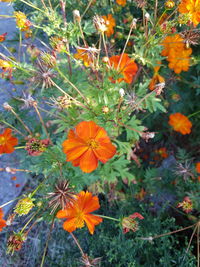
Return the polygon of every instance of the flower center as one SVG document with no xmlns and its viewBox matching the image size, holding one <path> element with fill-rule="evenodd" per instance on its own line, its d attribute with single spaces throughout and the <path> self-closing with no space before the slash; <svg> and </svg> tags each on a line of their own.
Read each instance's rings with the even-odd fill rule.
<svg viewBox="0 0 200 267">
<path fill-rule="evenodd" d="M 90 139 L 87 143 L 88 147 L 92 149 L 95 149 L 99 146 L 98 141 L 97 143 L 94 139 Z"/>
<path fill-rule="evenodd" d="M 6 142 L 6 138 L 3 136 L 1 136 L 0 139 L 0 145 L 4 145 Z"/>
</svg>

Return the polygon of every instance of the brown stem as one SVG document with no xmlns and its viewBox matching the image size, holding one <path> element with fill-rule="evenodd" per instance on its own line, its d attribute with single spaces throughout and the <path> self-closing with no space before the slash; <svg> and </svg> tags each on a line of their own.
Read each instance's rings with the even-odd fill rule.
<svg viewBox="0 0 200 267">
<path fill-rule="evenodd" d="M 21 123 L 26 130 L 27 130 L 30 135 L 32 135 L 32 133 L 30 129 L 28 127 L 21 119 L 18 115 L 13 109 L 12 107 L 10 110 Z"/>
<path fill-rule="evenodd" d="M 126 43 L 125 44 L 121 55 L 120 58 L 117 68 L 117 72 L 121 63 L 122 58 L 128 43 L 133 29 L 134 25 L 133 21 L 132 21 L 130 29 L 128 36 L 126 40 Z"/>
<path fill-rule="evenodd" d="M 90 7 L 93 1 L 94 0 L 90 0 L 90 1 L 87 6 L 81 17 L 81 19 L 82 19 Z"/>
<path fill-rule="evenodd" d="M 74 240 L 80 251 L 83 257 L 85 255 L 80 245 L 80 244 L 77 239 L 74 235 L 75 234 L 71 233 L 70 234 Z"/>
<path fill-rule="evenodd" d="M 47 252 L 48 244 L 50 240 L 52 231 L 54 227 L 54 223 L 55 217 L 54 217 L 51 224 L 50 231 L 49 231 L 47 239 L 44 250 L 41 263 L 40 266 L 41 267 L 43 267 L 45 259 L 46 254 Z"/>
<path fill-rule="evenodd" d="M 26 169 L 22 169 L 10 168 L 10 172 L 27 172 L 28 173 L 33 171 L 31 171 Z M 9 172 L 5 169 L 7 168 L 0 168 L 0 171 L 4 171 Z"/>
<path fill-rule="evenodd" d="M 45 124 L 41 115 L 37 107 L 37 103 L 36 102 L 33 104 L 33 108 L 34 107 L 37 114 L 40 120 L 40 122 L 41 122 L 47 137 L 48 137 L 48 138 L 50 142 L 52 146 L 53 144 L 53 143 L 47 130 Z"/>
</svg>

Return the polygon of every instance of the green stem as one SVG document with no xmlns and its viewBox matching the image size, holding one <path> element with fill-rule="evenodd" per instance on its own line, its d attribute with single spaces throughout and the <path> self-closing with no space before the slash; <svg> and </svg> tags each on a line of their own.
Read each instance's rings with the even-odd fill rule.
<svg viewBox="0 0 200 267">
<path fill-rule="evenodd" d="M 27 2 L 23 0 L 20 0 L 20 1 L 33 8 L 43 13 L 46 13 L 44 11 L 30 3 Z"/>
<path fill-rule="evenodd" d="M 20 131 L 13 126 L 7 122 L 3 120 L 0 120 L 3 124 L 8 125 L 10 127 L 15 131 L 24 137 L 26 137 L 26 135 L 25 135 Z"/>
<path fill-rule="evenodd" d="M 99 217 L 111 220 L 119 222 L 121 220 L 111 217 L 97 214 L 93 214 L 96 216 L 100 216 Z"/>
<path fill-rule="evenodd" d="M 199 113 L 200 113 L 200 110 L 196 112 L 189 115 L 188 118 L 190 118 L 194 116 Z"/>
</svg>

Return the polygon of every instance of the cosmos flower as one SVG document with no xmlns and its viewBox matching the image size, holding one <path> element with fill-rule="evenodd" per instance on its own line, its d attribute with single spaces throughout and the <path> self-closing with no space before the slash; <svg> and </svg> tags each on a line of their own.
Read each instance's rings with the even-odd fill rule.
<svg viewBox="0 0 200 267">
<path fill-rule="evenodd" d="M 179 132 L 184 135 L 186 134 L 190 134 L 191 132 L 192 124 L 188 118 L 184 115 L 180 113 L 174 113 L 169 116 L 169 122 L 167 123 L 173 127 L 174 131 L 175 131 Z"/>
<path fill-rule="evenodd" d="M 9 153 L 15 152 L 14 151 L 14 145 L 15 147 L 18 143 L 18 139 L 12 136 L 12 130 L 10 128 L 6 128 L 2 134 L 0 134 L 0 154 Z"/>
<path fill-rule="evenodd" d="M 109 58 L 109 65 L 115 70 L 124 77 L 122 78 L 118 78 L 116 81 L 113 77 L 111 78 L 112 82 L 119 82 L 124 81 L 129 84 L 132 83 L 133 79 L 134 76 L 136 75 L 138 68 L 137 64 L 135 63 L 133 59 L 129 58 L 128 54 L 124 53 L 123 55 L 115 55 Z"/>
<path fill-rule="evenodd" d="M 110 37 L 114 32 L 114 28 L 116 25 L 115 19 L 113 18 L 112 14 L 108 14 L 107 16 L 102 16 L 102 17 L 104 20 L 107 28 L 105 32 L 105 34 L 108 36 L 106 37 Z"/>
<path fill-rule="evenodd" d="M 89 173 L 95 170 L 98 166 L 98 161 L 105 163 L 114 156 L 116 152 L 116 148 L 111 142 L 105 130 L 92 121 L 83 121 L 78 124 L 75 128 L 75 130 L 70 130 L 68 135 L 68 139 L 63 142 L 63 150 L 67 157 L 67 161 L 71 161 L 74 166 L 79 166 L 83 172 Z"/>
<path fill-rule="evenodd" d="M 4 214 L 2 208 L 0 208 L 0 233 L 5 226 L 6 228 L 6 224 L 7 225 L 5 220 L 3 218 Z"/>
<path fill-rule="evenodd" d="M 95 229 L 95 226 L 101 223 L 103 219 L 98 216 L 92 214 L 90 213 L 100 208 L 99 201 L 97 196 L 92 196 L 91 192 L 85 191 L 87 192 L 81 191 L 77 196 L 77 198 L 63 210 L 58 211 L 56 217 L 60 219 L 66 219 L 66 220 L 63 225 L 64 230 L 71 232 L 75 231 L 78 228 L 83 228 L 86 222 L 86 224 L 90 233 L 93 234 Z"/>
<path fill-rule="evenodd" d="M 126 0 L 116 0 L 116 2 L 119 6 L 120 5 L 124 7 L 126 4 Z"/>
<path fill-rule="evenodd" d="M 200 0 L 181 0 L 181 1 L 179 5 L 179 12 L 184 14 L 188 14 L 190 17 L 192 22 L 195 27 L 200 23 Z"/>
</svg>

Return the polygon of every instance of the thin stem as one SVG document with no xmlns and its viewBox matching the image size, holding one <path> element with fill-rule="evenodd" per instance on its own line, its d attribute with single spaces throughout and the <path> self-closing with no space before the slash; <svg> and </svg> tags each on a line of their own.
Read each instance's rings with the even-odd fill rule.
<svg viewBox="0 0 200 267">
<path fill-rule="evenodd" d="M 13 109 L 12 107 L 10 110 L 21 123 L 23 126 L 31 136 L 32 134 L 32 133 L 30 129 L 29 129 L 27 125 L 26 127 L 26 125 L 18 115 Z"/>
<path fill-rule="evenodd" d="M 23 232 L 32 220 L 33 220 L 40 210 L 40 208 L 37 212 L 32 215 L 32 216 L 24 226 L 21 230 L 20 233 L 24 233 Z"/>
<path fill-rule="evenodd" d="M 20 131 L 13 126 L 7 122 L 3 120 L 0 120 L 3 124 L 8 125 L 10 127 L 19 134 L 23 136 L 24 137 L 26 137 L 26 135 L 25 135 Z"/>
<path fill-rule="evenodd" d="M 90 0 L 90 1 L 87 6 L 81 17 L 81 19 L 82 19 L 90 7 L 93 1 L 94 0 Z"/>
<path fill-rule="evenodd" d="M 31 199 L 39 189 L 49 177 L 51 175 L 48 175 L 48 176 L 44 178 L 44 179 L 37 187 L 31 194 Z"/>
<path fill-rule="evenodd" d="M 63 19 L 64 26 L 66 29 L 67 25 L 66 14 L 65 9 L 66 3 L 62 0 L 60 0 L 60 5 Z"/>
<path fill-rule="evenodd" d="M 41 122 L 47 137 L 48 137 L 49 140 L 52 146 L 53 143 L 47 130 L 45 124 L 41 115 L 37 107 L 37 103 L 35 102 L 36 103 L 32 106 L 34 107 L 37 114 L 40 120 L 40 122 Z"/>
<path fill-rule="evenodd" d="M 20 1 L 33 8 L 43 13 L 46 13 L 44 11 L 30 3 L 23 0 L 20 0 Z"/>
<path fill-rule="evenodd" d="M 121 55 L 120 58 L 117 68 L 117 72 L 121 63 L 122 58 L 128 43 L 133 29 L 134 25 L 133 21 L 131 24 L 130 30 L 128 36 L 126 40 L 126 43 L 125 44 Z"/>
<path fill-rule="evenodd" d="M 83 257 L 85 255 L 80 245 L 80 244 L 77 239 L 74 235 L 75 234 L 71 233 L 70 234 L 74 240 L 80 251 Z"/>
<path fill-rule="evenodd" d="M 188 118 L 190 118 L 198 114 L 199 112 L 200 114 L 200 110 L 196 112 L 189 115 Z"/>
<path fill-rule="evenodd" d="M 1 205 L 0 204 L 0 208 L 2 208 L 6 206 L 20 198 L 22 197 L 18 197 L 5 203 Z"/>
<path fill-rule="evenodd" d="M 158 4 L 158 0 L 155 0 L 155 4 L 154 13 L 154 19 L 156 22 L 157 14 Z"/>
<path fill-rule="evenodd" d="M 43 267 L 45 259 L 46 254 L 47 252 L 48 244 L 50 240 L 52 231 L 53 230 L 55 217 L 54 217 L 51 224 L 50 230 L 48 234 L 47 240 L 45 246 L 43 254 L 42 259 L 40 266 L 41 267 Z"/>
<path fill-rule="evenodd" d="M 10 168 L 10 171 L 13 172 L 28 172 L 26 173 L 33 172 L 31 170 L 23 169 Z M 6 171 L 7 173 L 6 168 L 0 168 L 0 171 Z"/>
<path fill-rule="evenodd" d="M 56 69 L 60 75 L 60 76 L 64 78 L 64 80 L 72 86 L 77 92 L 85 101 L 89 106 L 87 99 L 86 98 L 74 84 L 62 73 L 58 67 Z"/>
<path fill-rule="evenodd" d="M 20 63 L 21 58 L 21 54 L 22 40 L 22 34 L 20 28 L 19 31 L 19 42 L 18 55 L 18 59 Z"/>
<path fill-rule="evenodd" d="M 200 267 L 200 239 L 199 241 L 200 235 L 199 237 L 200 229 L 200 222 L 198 222 L 197 235 L 197 267 Z"/>
<path fill-rule="evenodd" d="M 105 40 L 105 36 L 103 32 L 102 35 L 103 43 L 106 55 L 106 56 L 108 59 L 109 67 L 111 67 L 110 61 L 107 48 Z"/>
<path fill-rule="evenodd" d="M 186 255 L 188 253 L 192 240 L 198 226 L 198 223 L 197 223 L 195 228 L 194 229 L 189 242 L 186 252 Z"/>
<path fill-rule="evenodd" d="M 47 9 L 48 9 L 44 1 L 45 0 L 41 0 L 42 3 L 44 8 Z"/>
<path fill-rule="evenodd" d="M 187 227 L 177 230 L 163 234 L 152 237 L 152 239 L 154 239 L 169 235 L 182 231 L 183 231 L 190 228 L 194 227 L 196 224 L 192 224 L 194 225 L 191 225 Z M 196 230 L 196 227 L 195 228 Z"/>
<path fill-rule="evenodd" d="M 87 42 L 86 42 L 82 28 L 81 23 L 82 22 L 78 21 L 79 28 L 81 33 L 82 39 L 85 47 L 87 47 Z"/>
<path fill-rule="evenodd" d="M 52 84 L 60 91 L 70 99 L 70 98 L 76 102 L 74 103 L 76 103 L 83 107 L 84 108 L 88 109 L 88 107 L 87 107 L 82 103 L 78 101 L 67 93 L 60 87 L 52 80 L 51 79 Z"/>
<path fill-rule="evenodd" d="M 93 214 L 102 218 L 103 218 L 115 221 L 119 222 L 121 220 L 111 217 L 97 214 Z"/>
</svg>

